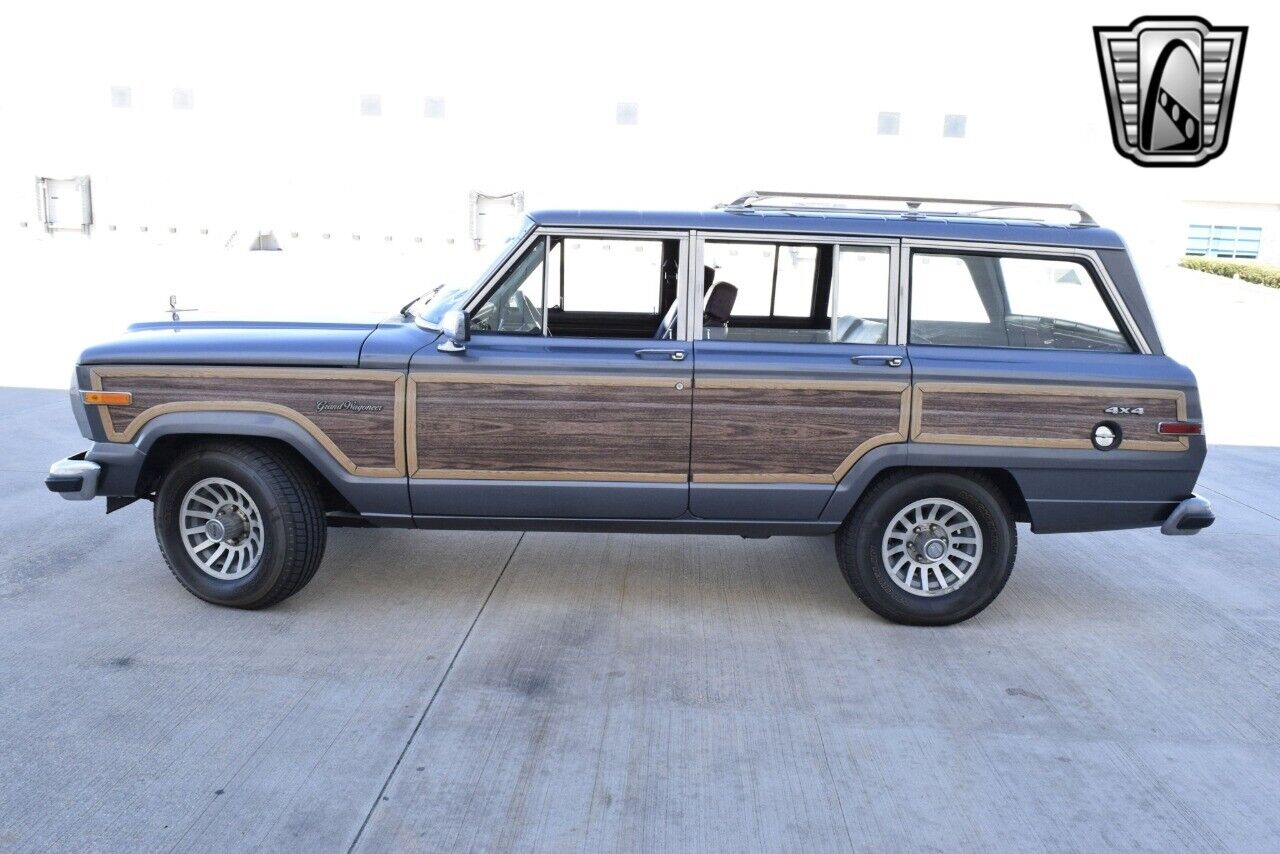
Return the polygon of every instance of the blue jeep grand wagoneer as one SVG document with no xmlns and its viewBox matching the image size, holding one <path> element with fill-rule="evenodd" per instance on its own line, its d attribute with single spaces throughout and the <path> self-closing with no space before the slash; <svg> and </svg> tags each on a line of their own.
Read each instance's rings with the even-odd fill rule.
<svg viewBox="0 0 1280 854">
<path fill-rule="evenodd" d="M 438 288 L 379 324 L 145 323 L 81 355 L 72 406 L 89 449 L 52 465 L 47 487 L 72 499 L 106 496 L 108 511 L 150 498 L 160 550 L 181 584 L 209 602 L 244 608 L 268 607 L 301 589 L 317 571 L 330 525 L 702 533 L 748 536 L 834 534 L 837 559 L 858 598 L 891 621 L 936 625 L 965 620 L 987 606 L 1005 585 L 1015 559 L 1017 521 L 1040 533 L 1154 526 L 1169 534 L 1190 534 L 1214 522 L 1209 504 L 1192 493 L 1206 452 L 1193 373 L 1165 355 L 1125 245 L 1076 206 L 759 192 L 708 212 L 549 211 L 533 214 L 489 270 L 474 285 Z M 1050 208 L 1064 223 L 1034 218 Z"/>
</svg>

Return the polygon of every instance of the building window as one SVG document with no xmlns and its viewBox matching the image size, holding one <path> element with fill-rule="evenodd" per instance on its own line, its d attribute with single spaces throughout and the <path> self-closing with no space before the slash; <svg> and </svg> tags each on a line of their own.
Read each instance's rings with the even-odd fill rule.
<svg viewBox="0 0 1280 854">
<path fill-rule="evenodd" d="M 89 176 L 79 176 L 68 179 L 59 179 L 43 177 L 37 179 L 39 214 L 46 231 L 78 230 L 88 234 L 93 223 Z"/>
<path fill-rule="evenodd" d="M 1190 224 L 1186 250 L 1186 255 L 1226 258 L 1253 259 L 1257 258 L 1261 247 L 1261 227 L 1220 225 Z"/>
<path fill-rule="evenodd" d="M 381 99 L 379 95 L 373 95 L 368 94 L 360 96 L 360 115 L 368 117 L 378 117 L 382 115 Z"/>
<path fill-rule="evenodd" d="M 898 135 L 900 128 L 900 113 L 896 112 L 880 112 L 878 116 L 877 135 Z"/>
<path fill-rule="evenodd" d="M 470 195 L 469 205 L 470 235 L 475 249 L 479 250 L 490 241 L 502 242 L 518 231 L 521 226 L 525 204 L 524 191 L 495 195 L 473 191 Z"/>
<path fill-rule="evenodd" d="M 112 86 L 110 90 L 111 100 L 111 104 L 113 108 L 127 108 L 131 107 L 131 87 L 125 86 Z"/>
<path fill-rule="evenodd" d="M 966 132 L 967 116 L 959 114 L 948 114 L 944 116 L 943 132 L 943 136 L 947 138 L 964 138 Z"/>
<path fill-rule="evenodd" d="M 437 96 L 427 96 L 424 101 L 424 116 L 427 118 L 443 118 L 445 114 L 445 98 Z"/>
<path fill-rule="evenodd" d="M 616 106 L 616 124 L 621 125 L 634 125 L 638 124 L 638 104 L 633 102 L 618 102 Z"/>
<path fill-rule="evenodd" d="M 193 93 L 191 89 L 187 88 L 179 88 L 172 91 L 172 108 L 175 110 L 188 110 L 193 109 L 194 103 Z"/>
</svg>

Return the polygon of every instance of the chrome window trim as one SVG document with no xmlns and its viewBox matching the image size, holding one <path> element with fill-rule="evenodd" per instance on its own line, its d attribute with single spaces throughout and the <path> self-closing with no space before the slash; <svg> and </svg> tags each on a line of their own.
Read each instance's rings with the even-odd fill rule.
<svg viewBox="0 0 1280 854">
<path fill-rule="evenodd" d="M 690 239 L 687 232 L 679 236 L 678 253 L 677 290 L 675 302 L 677 307 L 676 326 L 672 334 L 672 340 L 684 342 L 691 342 L 688 336 L 689 320 L 689 314 L 684 308 L 687 300 L 689 261 L 689 249 Z"/>
<path fill-rule="evenodd" d="M 542 337 L 546 337 L 549 320 L 549 275 L 551 244 L 551 239 L 549 235 L 543 235 L 543 243 L 544 261 L 542 267 L 541 299 L 542 303 L 541 310 L 541 327 L 540 332 Z M 560 262 L 562 266 L 565 258 L 564 245 L 562 240 Z M 563 281 L 563 270 L 561 270 L 561 281 Z"/>
<path fill-rule="evenodd" d="M 704 252 L 703 247 L 705 233 L 693 229 L 690 233 L 692 256 L 687 273 L 687 297 L 685 303 L 687 322 L 686 330 L 691 341 L 701 341 L 703 333 L 703 313 L 701 309 L 703 302 L 703 284 Z"/>
<path fill-rule="evenodd" d="M 747 242 L 777 242 L 794 244 L 889 245 L 899 242 L 901 238 L 894 236 L 856 236 L 764 231 L 755 232 L 735 231 L 704 231 L 698 230 L 697 234 L 700 239 L 716 242 L 730 241 Z"/>
<path fill-rule="evenodd" d="M 498 285 L 511 267 L 539 240 L 545 241 L 544 259 L 542 275 L 543 284 L 542 331 L 541 337 L 548 337 L 547 329 L 550 243 L 552 237 L 577 237 L 605 239 L 660 240 L 678 240 L 678 263 L 685 264 L 688 256 L 687 247 L 690 233 L 685 231 L 605 228 L 600 229 L 584 228 L 563 228 L 539 226 L 531 231 L 527 237 L 473 294 L 466 303 L 465 309 L 469 314 L 475 311 Z M 677 275 L 677 304 L 682 304 L 682 292 L 685 288 L 685 277 L 679 269 Z M 684 323 L 678 312 L 676 336 L 673 340 L 687 342 L 691 339 L 680 337 Z"/>
<path fill-rule="evenodd" d="M 916 250 L 945 250 L 966 251 L 1006 256 L 1036 256 L 1074 260 L 1086 264 L 1102 287 L 1103 299 L 1114 313 L 1141 354 L 1150 355 L 1152 351 L 1096 251 L 1079 247 L 1046 246 L 1037 244 L 910 238 L 903 238 L 902 243 L 903 260 L 899 272 L 900 282 L 898 334 L 902 344 L 909 344 L 910 276 L 910 254 Z M 1012 347 L 999 349 L 1030 349 Z"/>
<path fill-rule="evenodd" d="M 839 316 L 839 302 L 840 256 L 842 245 L 836 245 L 832 251 L 832 255 L 829 288 L 830 313 L 829 336 L 830 343 L 836 343 L 836 334 Z M 888 296 L 886 287 L 886 300 Z"/>
</svg>

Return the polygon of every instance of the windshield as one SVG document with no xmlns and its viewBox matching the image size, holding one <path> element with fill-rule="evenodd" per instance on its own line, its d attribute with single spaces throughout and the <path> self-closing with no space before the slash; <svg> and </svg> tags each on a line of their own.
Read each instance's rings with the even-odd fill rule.
<svg viewBox="0 0 1280 854">
<path fill-rule="evenodd" d="M 450 310 L 461 307 L 472 292 L 491 277 L 496 269 L 506 258 L 514 246 L 523 241 L 524 237 L 535 227 L 535 223 L 526 216 L 516 231 L 496 254 L 492 261 L 485 270 L 474 282 L 466 284 L 444 284 L 425 294 L 412 304 L 412 308 L 419 322 L 437 330 L 443 317 Z"/>
</svg>

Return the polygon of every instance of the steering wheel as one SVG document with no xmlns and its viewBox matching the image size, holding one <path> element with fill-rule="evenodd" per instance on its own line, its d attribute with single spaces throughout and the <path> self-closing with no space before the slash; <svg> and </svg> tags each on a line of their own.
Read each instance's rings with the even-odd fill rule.
<svg viewBox="0 0 1280 854">
<path fill-rule="evenodd" d="M 542 323 L 542 313 L 523 292 L 517 292 L 499 301 L 489 302 L 479 308 L 472 317 L 472 326 L 478 331 L 525 333 L 540 331 Z"/>
</svg>

